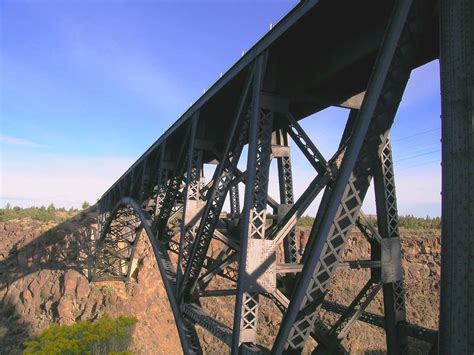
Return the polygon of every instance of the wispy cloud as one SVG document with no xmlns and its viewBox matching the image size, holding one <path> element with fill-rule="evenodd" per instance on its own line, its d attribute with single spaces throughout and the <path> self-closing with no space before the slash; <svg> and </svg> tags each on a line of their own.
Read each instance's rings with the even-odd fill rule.
<svg viewBox="0 0 474 355">
<path fill-rule="evenodd" d="M 63 206 L 68 207 L 72 206 L 79 207 L 85 200 L 94 203 L 131 164 L 135 158 L 129 157 L 93 156 L 85 156 L 50 154 L 39 152 L 27 153 L 20 152 L 17 154 L 6 156 L 2 162 L 0 178 L 0 205 L 9 202 L 14 205 L 25 207 L 32 205 L 47 205 L 52 202 L 57 206 Z"/>
<path fill-rule="evenodd" d="M 72 63 L 83 71 L 84 75 L 91 75 L 107 83 L 113 83 L 114 87 L 125 92 L 132 97 L 150 106 L 158 109 L 163 113 L 172 115 L 172 120 L 187 107 L 190 100 L 189 83 L 187 86 L 170 72 L 169 68 L 162 68 L 159 62 L 161 56 L 130 41 L 125 37 L 118 41 L 109 33 L 98 35 L 91 42 L 86 29 L 79 27 L 72 28 L 67 24 L 56 24 L 63 40 L 63 44 Z"/>
<path fill-rule="evenodd" d="M 42 144 L 41 144 L 31 141 L 19 138 L 12 137 L 3 135 L 0 135 L 0 142 L 5 144 L 12 145 L 25 146 L 35 148 L 43 148 L 47 146 Z"/>
</svg>

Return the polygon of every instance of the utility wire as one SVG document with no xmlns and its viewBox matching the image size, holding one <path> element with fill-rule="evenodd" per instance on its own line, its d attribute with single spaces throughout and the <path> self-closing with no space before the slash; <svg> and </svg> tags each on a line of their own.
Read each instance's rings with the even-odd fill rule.
<svg viewBox="0 0 474 355">
<path fill-rule="evenodd" d="M 404 166 L 398 167 L 400 168 L 395 167 L 395 171 L 397 172 L 404 171 L 420 167 L 421 166 L 429 165 L 432 164 L 436 163 L 440 164 L 440 160 L 438 159 L 434 160 L 432 160 L 417 164 L 407 165 L 409 166 Z"/>
<path fill-rule="evenodd" d="M 399 138 L 392 140 L 392 142 L 396 142 L 400 141 L 407 140 L 418 137 L 422 135 L 425 135 L 432 132 L 440 131 L 440 128 L 434 128 L 436 129 L 432 129 L 419 132 L 415 134 Z"/>
<path fill-rule="evenodd" d="M 410 160 L 417 157 L 422 156 L 423 156 L 436 153 L 440 153 L 442 151 L 438 150 L 434 150 L 434 151 L 425 152 L 423 153 L 417 154 L 407 157 L 400 159 L 395 160 L 395 162 L 406 161 L 406 160 Z"/>
</svg>

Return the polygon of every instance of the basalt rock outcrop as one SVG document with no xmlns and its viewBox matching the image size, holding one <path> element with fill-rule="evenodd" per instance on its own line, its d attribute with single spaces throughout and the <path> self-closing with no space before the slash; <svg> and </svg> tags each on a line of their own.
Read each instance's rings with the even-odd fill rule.
<svg viewBox="0 0 474 355">
<path fill-rule="evenodd" d="M 150 245 L 144 235 L 140 240 L 137 251 L 137 267 L 128 283 L 116 282 L 89 283 L 87 275 L 94 244 L 95 214 L 88 212 L 59 224 L 40 222 L 29 219 L 14 220 L 0 223 L 0 353 L 10 354 L 21 353 L 23 342 L 32 338 L 51 323 L 69 324 L 81 320 L 94 320 L 105 314 L 115 317 L 119 315 L 132 315 L 139 319 L 134 333 L 133 352 L 144 354 L 177 354 L 181 352 L 173 318 Z M 420 231 L 402 230 L 403 264 L 405 277 L 408 321 L 433 329 L 437 328 L 440 267 L 440 250 L 439 231 Z M 337 270 L 337 276 L 327 295 L 327 299 L 348 304 L 368 278 L 368 270 Z M 355 354 L 370 351 L 373 355 L 384 348 L 384 333 L 373 326 L 357 323 L 343 344 Z M 260 342 L 270 345 L 276 335 L 277 325 L 282 317 L 274 306 L 264 299 L 262 306 L 267 312 L 259 316 L 263 327 Z M 203 299 L 203 307 L 225 324 L 232 325 L 233 303 L 231 298 Z M 355 233 L 349 241 L 343 258 L 347 260 L 366 259 L 370 257 L 368 244 L 361 235 Z M 226 348 L 204 331 L 199 329 L 204 352 L 214 354 L 221 354 Z M 367 310 L 380 314 L 384 307 L 380 295 Z M 297 236 L 300 245 L 306 243 L 309 233 L 308 229 L 298 229 Z M 422 344 L 414 344 L 415 353 L 424 353 L 429 348 Z M 336 316 L 324 312 L 323 317 L 326 322 L 333 322 Z"/>
</svg>

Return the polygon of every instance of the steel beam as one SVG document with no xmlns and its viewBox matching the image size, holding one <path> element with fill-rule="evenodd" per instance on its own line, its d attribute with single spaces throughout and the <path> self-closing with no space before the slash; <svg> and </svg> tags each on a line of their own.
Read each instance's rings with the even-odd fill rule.
<svg viewBox="0 0 474 355">
<path fill-rule="evenodd" d="M 384 138 L 385 144 L 381 147 L 379 156 L 375 163 L 374 186 L 376 199 L 378 231 L 382 238 L 380 244 L 372 244 L 372 248 L 377 247 L 381 249 L 379 253 L 382 261 L 381 279 L 383 283 L 383 290 L 384 310 L 386 322 L 386 327 L 387 350 L 389 354 L 397 354 L 406 353 L 407 341 L 405 336 L 401 334 L 399 324 L 406 321 L 405 308 L 405 294 L 404 290 L 400 240 L 394 172 L 389 132 L 387 131 Z"/>
<path fill-rule="evenodd" d="M 265 253 L 266 223 L 266 212 L 268 189 L 268 181 L 271 151 L 271 137 L 273 121 L 273 112 L 262 109 L 260 103 L 261 92 L 265 75 L 266 55 L 262 55 L 256 59 L 249 128 L 247 167 L 245 194 L 245 202 L 242 217 L 242 226 L 240 246 L 238 284 L 234 316 L 232 351 L 237 354 L 242 343 L 247 347 L 256 345 L 257 328 L 259 301 L 259 293 L 263 291 L 258 287 L 258 279 L 255 275 L 251 275 L 254 271 L 249 263 L 256 254 L 249 254 L 251 246 L 253 252 Z"/>
<path fill-rule="evenodd" d="M 328 333 L 327 340 L 327 344 L 319 344 L 313 353 L 316 354 L 337 353 L 341 342 L 346 336 L 353 325 L 359 318 L 373 299 L 374 299 L 378 292 L 382 287 L 381 282 L 375 283 L 370 279 L 365 285 L 347 308 L 346 310 L 331 328 Z"/>
<path fill-rule="evenodd" d="M 241 211 L 240 206 L 240 200 L 238 184 L 235 184 L 230 187 L 229 193 L 231 214 L 240 214 Z M 233 218 L 233 223 L 234 227 L 236 226 L 238 222 L 238 218 Z"/>
<path fill-rule="evenodd" d="M 140 233 L 144 229 L 150 239 L 176 322 L 184 353 L 202 353 L 194 325 L 199 325 L 231 347 L 232 353 L 269 352 L 257 343 L 259 303 L 261 296 L 270 298 L 284 315 L 272 351 L 276 353 L 300 353 L 308 337 L 312 337 L 319 343 L 313 354 L 346 353 L 340 342 L 358 319 L 385 328 L 387 336 L 387 349 L 390 354 L 405 353 L 405 335 L 431 341 L 437 336 L 434 332 L 405 323 L 403 285 L 397 211 L 389 132 L 411 70 L 433 56 L 431 44 L 425 42 L 437 15 L 431 0 L 415 2 L 424 17 L 407 19 L 411 0 L 397 0 L 382 4 L 374 0 L 358 5 L 357 9 L 372 9 L 375 15 L 364 31 L 347 19 L 355 33 L 338 43 L 336 34 L 325 36 L 310 30 L 322 30 L 322 25 L 315 26 L 326 11 L 335 14 L 337 3 L 308 0 L 301 3 L 272 31 L 247 54 L 160 138 L 101 198 L 99 206 L 99 236 L 96 259 L 91 274 L 97 279 L 127 280 L 131 275 L 133 259 Z M 472 28 L 465 24 L 473 12 L 466 0 L 454 5 L 441 2 L 450 14 L 444 14 L 441 29 L 444 49 L 443 74 L 443 137 L 449 144 L 443 151 L 443 199 L 454 210 L 455 199 L 464 191 L 458 218 L 443 206 L 443 257 L 449 261 L 443 268 L 441 317 L 448 335 L 439 339 L 445 350 L 452 345 L 460 354 L 465 349 L 472 349 L 472 341 L 466 341 L 474 318 L 468 291 L 474 288 L 470 271 L 474 248 L 464 247 L 463 262 L 453 263 L 453 255 L 468 238 L 461 234 L 472 233 L 472 222 L 454 226 L 473 215 L 473 195 L 467 178 L 473 179 L 472 159 L 463 164 L 474 152 L 472 114 L 472 81 L 461 90 L 460 67 L 468 66 L 468 79 L 472 78 L 472 63 L 467 63 L 472 50 Z M 339 148 L 328 162 L 297 121 L 332 104 L 339 105 L 361 92 L 358 102 L 348 105 L 351 109 Z M 348 307 L 323 300 L 337 268 L 370 268 L 372 277 Z M 294 201 L 289 138 L 293 140 L 317 173 L 303 194 Z M 233 330 L 219 322 L 200 308 L 200 297 L 227 297 L 235 300 Z M 322 190 L 325 190 L 301 261 L 296 245 L 295 228 L 299 218 Z M 354 225 L 359 227 L 371 245 L 371 260 L 342 261 L 342 254 Z M 376 185 L 377 229 L 360 210 L 372 178 Z M 272 157 L 277 159 L 279 201 L 268 195 L 269 171 Z M 384 317 L 364 311 L 382 287 L 384 295 Z M 321 307 L 343 315 L 330 329 L 318 316 Z M 201 173 L 203 163 L 218 164 L 208 187 L 202 188 Z M 302 47 L 292 39 L 303 33 L 314 33 L 314 47 Z M 237 167 L 242 151 L 248 142 L 247 170 L 243 174 Z M 276 250 L 283 243 L 284 264 L 276 264 Z M 211 283 L 218 275 L 232 282 L 233 286 Z M 454 293 L 446 291 L 450 286 L 460 292 L 460 303 L 453 305 Z M 291 58 L 296 54 L 317 52 L 316 64 L 313 57 Z M 462 324 L 454 322 L 452 317 L 467 309 Z M 221 213 L 227 196 L 230 201 L 230 213 Z M 169 253 L 177 253 L 177 266 L 172 265 Z M 245 196 L 239 196 L 239 183 L 245 184 Z M 460 41 L 458 29 L 462 27 L 467 35 Z M 459 265 L 463 271 L 458 277 L 452 274 Z M 388 22 L 388 27 L 382 42 L 381 30 Z M 463 186 L 454 188 L 454 176 Z M 460 286 L 461 277 L 467 277 L 468 283 Z M 203 201 L 203 208 L 195 208 L 194 203 Z M 375 65 L 376 46 L 381 45 Z M 337 63 L 328 65 L 337 53 Z M 444 234 L 455 237 L 446 242 Z M 293 66 L 301 59 L 301 69 Z M 212 255 L 207 254 L 212 241 Z M 346 51 L 349 58 L 339 56 Z M 173 236 L 179 232 L 179 241 Z"/>
<path fill-rule="evenodd" d="M 434 330 L 406 323 L 401 323 L 400 328 L 402 329 L 403 333 L 410 337 L 418 339 L 426 342 L 430 344 L 435 344 L 437 340 L 438 336 L 438 332 Z M 358 320 L 365 323 L 378 327 L 385 330 L 385 319 L 383 316 L 372 313 L 365 311 L 363 311 L 359 316 Z M 327 311 L 337 314 L 343 315 L 350 312 L 350 308 L 346 306 L 333 302 L 327 301 L 322 302 L 322 308 Z"/>
<path fill-rule="evenodd" d="M 280 187 L 280 206 L 277 212 L 280 221 L 290 207 L 294 204 L 293 181 L 291 161 L 290 150 L 288 139 L 288 135 L 286 129 L 280 129 L 274 132 L 274 137 L 275 143 L 280 147 L 286 148 L 286 154 L 277 157 L 279 185 Z M 296 229 L 294 226 L 288 233 L 284 241 L 284 257 L 286 263 L 294 263 L 298 261 L 298 249 L 296 241 Z"/>
<path fill-rule="evenodd" d="M 289 122 L 288 133 L 301 151 L 305 156 L 309 162 L 319 174 L 325 173 L 329 168 L 326 161 L 311 139 L 310 139 L 302 128 L 291 114 L 292 113 L 287 113 L 286 116 Z"/>
<path fill-rule="evenodd" d="M 178 155 L 175 171 L 173 172 L 173 176 L 169 180 L 166 189 L 166 193 L 156 221 L 157 225 L 157 233 L 156 237 L 163 240 L 168 239 L 168 233 L 167 226 L 168 220 L 172 213 L 179 194 L 186 164 L 186 145 L 183 144 Z M 184 141 L 188 141 L 191 134 L 192 124 L 187 127 L 186 140 Z"/>
<path fill-rule="evenodd" d="M 202 150 L 195 147 L 195 141 L 198 123 L 199 123 L 199 116 L 196 114 L 192 122 L 191 137 L 189 143 L 187 159 L 187 168 L 184 191 L 183 195 L 184 199 L 182 211 L 182 215 L 180 233 L 180 249 L 177 266 L 177 281 L 178 289 L 180 288 L 184 270 L 188 262 L 191 249 L 195 238 L 196 230 L 196 223 L 199 223 L 199 214 L 202 203 L 200 192 L 203 184 L 202 173 Z"/>
<path fill-rule="evenodd" d="M 381 142 L 380 134 L 385 132 L 390 126 L 407 82 L 410 71 L 406 65 L 402 46 L 397 47 L 402 34 L 411 6 L 411 1 L 397 1 L 367 89 L 365 98 L 356 121 L 334 185 L 324 210 L 324 215 L 317 228 L 312 230 L 310 240 L 312 241 L 306 250 L 304 260 L 305 266 L 300 276 L 288 310 L 285 314 L 273 348 L 273 352 L 280 353 L 287 349 L 301 349 L 313 329 L 320 305 L 323 299 L 334 268 L 342 252 L 347 236 L 358 217 L 359 211 L 370 180 L 365 169 L 358 172 L 357 161 L 364 165 L 363 154 L 359 157 L 364 140 L 376 151 Z M 388 95 L 392 99 L 387 102 Z M 383 113 L 377 117 L 378 112 Z M 365 149 L 369 148 L 366 144 Z"/>
<path fill-rule="evenodd" d="M 182 296 L 188 297 L 196 285 L 197 279 L 201 270 L 222 209 L 231 182 L 236 170 L 238 161 L 246 139 L 248 123 L 248 119 L 246 110 L 248 106 L 248 95 L 254 74 L 252 70 L 249 74 L 236 111 L 232 127 L 229 133 L 229 137 L 220 162 L 216 168 L 214 173 L 213 180 L 214 184 L 209 192 L 203 214 L 190 255 L 190 262 L 187 264 L 183 279 Z"/>
<path fill-rule="evenodd" d="M 180 308 L 182 308 L 183 314 L 193 322 L 198 324 L 220 340 L 226 344 L 230 346 L 232 337 L 232 330 L 223 324 L 215 320 L 204 312 L 201 308 L 194 304 L 185 304 Z"/>
<path fill-rule="evenodd" d="M 167 253 L 164 248 L 164 244 L 155 239 L 155 235 L 151 228 L 152 219 L 146 212 L 142 210 L 139 204 L 129 197 L 125 197 L 119 201 L 111 214 L 110 219 L 107 221 L 106 228 L 101 238 L 105 243 L 113 226 L 114 221 L 119 221 L 121 227 L 116 229 L 119 231 L 124 227 L 129 228 L 133 227 L 135 229 L 140 228 L 144 229 L 152 246 L 153 250 L 165 288 L 176 323 L 179 337 L 185 354 L 201 354 L 202 352 L 197 334 L 192 324 L 187 320 L 182 318 L 175 295 L 176 275 L 173 270 L 171 262 Z M 100 261 L 103 255 L 99 252 L 96 259 Z M 133 218 L 131 222 L 128 219 Z M 126 217 L 125 221 L 122 217 Z M 127 233 L 130 235 L 134 233 Z"/>
<path fill-rule="evenodd" d="M 351 260 L 349 261 L 343 261 L 338 263 L 337 267 L 343 269 L 356 269 L 377 268 L 381 268 L 381 262 L 372 260 Z M 294 264 L 277 264 L 276 268 L 276 272 L 279 274 L 294 273 L 298 273 L 302 271 L 304 265 L 302 264 L 292 263 Z"/>
<path fill-rule="evenodd" d="M 442 218 L 441 287 L 439 354 L 474 354 L 474 179 L 474 24 L 474 4 L 472 0 L 440 0 L 440 48 L 442 132 Z"/>
</svg>

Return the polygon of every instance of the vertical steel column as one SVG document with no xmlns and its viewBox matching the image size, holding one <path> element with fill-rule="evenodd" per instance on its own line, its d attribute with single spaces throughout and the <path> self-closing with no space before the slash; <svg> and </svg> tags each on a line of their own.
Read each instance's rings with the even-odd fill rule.
<svg viewBox="0 0 474 355">
<path fill-rule="evenodd" d="M 164 147 L 160 149 L 160 163 L 158 167 L 157 176 L 157 182 L 156 189 L 157 189 L 153 214 L 155 221 L 160 214 L 162 206 L 166 196 L 166 189 L 169 177 L 169 170 L 163 166 L 164 158 Z M 154 231 L 155 235 L 156 233 L 155 229 Z"/>
<path fill-rule="evenodd" d="M 156 234 L 157 239 L 162 239 L 168 238 L 167 224 L 170 216 L 175 206 L 177 198 L 178 198 L 183 178 L 186 159 L 186 145 L 182 145 L 176 161 L 174 172 L 167 184 L 165 197 L 161 206 L 159 214 L 156 221 L 157 235 Z M 187 126 L 185 142 L 186 140 L 187 142 L 190 136 L 191 126 Z"/>
<path fill-rule="evenodd" d="M 193 118 L 192 126 L 187 159 L 187 170 L 185 180 L 184 194 L 184 199 L 181 224 L 180 247 L 177 266 L 177 280 L 178 290 L 184 272 L 195 237 L 196 227 L 197 222 L 195 218 L 200 208 L 200 191 L 202 187 L 202 150 L 195 147 L 195 138 L 197 130 L 197 126 L 199 121 L 199 116 L 196 114 Z"/>
<path fill-rule="evenodd" d="M 150 168 L 151 162 L 150 164 L 149 159 L 145 159 L 142 164 L 142 175 L 140 185 L 140 189 L 139 189 L 137 202 L 141 205 L 144 201 L 145 198 L 147 194 L 147 189 L 149 185 L 150 181 Z M 142 208 L 144 207 L 146 206 L 142 206 Z"/>
<path fill-rule="evenodd" d="M 229 193 L 230 201 L 230 206 L 232 216 L 240 214 L 240 198 L 238 182 L 230 187 Z M 236 226 L 239 220 L 239 218 L 238 217 L 234 218 L 233 216 L 232 220 L 234 227 Z"/>
<path fill-rule="evenodd" d="M 165 147 L 165 143 L 162 143 L 154 154 L 152 154 L 144 160 L 142 185 L 141 192 L 138 201 L 141 205 L 143 210 L 147 211 L 151 217 L 155 216 L 156 203 L 157 183 L 159 174 L 159 170 L 162 166 L 163 159 L 162 159 Z"/>
<path fill-rule="evenodd" d="M 381 247 L 380 253 L 382 262 L 381 277 L 383 284 L 383 294 L 386 329 L 387 350 L 389 354 L 399 354 L 406 351 L 407 341 L 406 336 L 400 333 L 399 328 L 400 323 L 406 321 L 405 308 L 405 295 L 403 281 L 403 273 L 401 259 L 401 251 L 394 172 L 389 131 L 387 131 L 384 138 L 386 142 L 382 147 L 375 164 L 374 175 L 374 182 L 376 202 L 378 231 L 382 238 L 380 246 L 371 245 L 374 247 Z"/>
<path fill-rule="evenodd" d="M 220 161 L 214 172 L 212 187 L 206 195 L 206 203 L 191 253 L 190 262 L 187 264 L 183 280 L 183 294 L 186 299 L 195 287 L 205 259 L 212 238 L 219 219 L 220 213 L 224 204 L 226 195 L 234 177 L 243 147 L 247 138 L 249 121 L 247 111 L 249 94 L 254 74 L 254 68 L 249 73 L 236 109 L 235 116 L 229 132 L 228 140 Z"/>
<path fill-rule="evenodd" d="M 474 105 L 474 4 L 472 0 L 440 0 L 440 54 L 442 105 L 442 239 L 441 266 L 441 296 L 440 309 L 439 354 L 474 354 L 474 113 L 473 109 Z"/>
<path fill-rule="evenodd" d="M 251 243 L 255 240 L 265 242 L 267 196 L 268 192 L 268 179 L 271 155 L 271 137 L 273 118 L 273 113 L 262 110 L 260 105 L 261 91 L 265 73 L 266 55 L 262 54 L 256 60 L 252 97 L 251 112 L 249 127 L 249 139 L 244 209 L 242 215 L 242 226 L 239 263 L 238 288 L 235 307 L 232 348 L 233 353 L 237 354 L 241 345 L 251 348 L 256 342 L 259 301 L 259 289 L 254 271 L 249 268 L 249 250 L 252 246 L 252 251 L 263 252 L 264 243 Z"/>
<path fill-rule="evenodd" d="M 126 281 L 130 276 L 135 247 L 142 229 L 140 222 L 132 209 L 124 206 L 114 211 L 109 218 L 104 226 L 103 231 L 97 244 L 96 255 L 92 273 L 93 280 L 119 280 Z"/>
<path fill-rule="evenodd" d="M 384 133 L 391 125 L 410 73 L 407 67 L 405 49 L 410 55 L 410 27 L 403 31 L 411 6 L 410 0 L 396 2 L 367 90 L 365 98 L 356 121 L 335 182 L 323 207 L 324 211 L 322 218 L 313 227 L 310 238 L 311 242 L 306 249 L 304 257 L 304 266 L 288 309 L 282 321 L 281 327 L 272 350 L 277 354 L 286 350 L 301 351 L 307 338 L 315 326 L 319 311 L 319 306 L 323 299 L 332 275 L 344 248 L 347 237 L 356 221 L 371 178 L 366 165 L 372 158 L 373 151 L 368 148 L 376 150 L 382 141 L 380 134 Z"/>
<path fill-rule="evenodd" d="M 231 212 L 232 214 L 236 214 L 240 213 L 240 198 L 239 193 L 238 184 L 234 184 L 236 185 L 231 186 L 229 194 L 230 194 L 231 202 L 230 200 L 231 208 Z"/>
<path fill-rule="evenodd" d="M 294 203 L 293 182 L 290 149 L 288 142 L 288 135 L 286 129 L 280 129 L 275 132 L 276 142 L 280 146 L 288 148 L 286 154 L 277 157 L 278 172 L 280 192 L 280 207 L 278 213 L 280 219 L 291 207 Z M 298 251 L 296 240 L 296 228 L 293 227 L 284 240 L 284 258 L 286 263 L 297 263 Z"/>
</svg>

